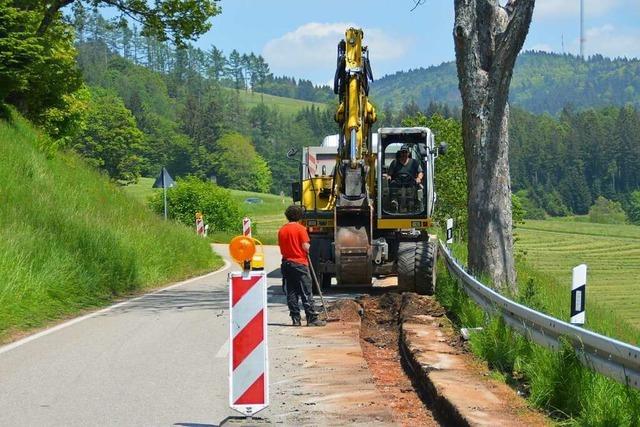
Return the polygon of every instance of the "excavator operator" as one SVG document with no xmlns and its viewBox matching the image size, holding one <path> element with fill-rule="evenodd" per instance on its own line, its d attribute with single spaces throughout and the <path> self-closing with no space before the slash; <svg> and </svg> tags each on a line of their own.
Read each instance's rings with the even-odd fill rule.
<svg viewBox="0 0 640 427">
<path fill-rule="evenodd" d="M 417 210 L 422 210 L 422 192 L 419 191 L 422 187 L 423 172 L 420 163 L 411 157 L 411 146 L 404 143 L 396 154 L 396 158 L 391 163 L 385 178 L 389 180 L 390 198 L 390 212 L 403 213 L 413 212 Z"/>
<path fill-rule="evenodd" d="M 387 178 L 392 181 L 409 182 L 413 179 L 417 185 L 420 185 L 422 181 L 423 175 L 422 169 L 418 161 L 410 157 L 410 146 L 407 144 L 403 144 L 398 152 L 397 158 L 391 162 L 388 173 Z"/>
</svg>

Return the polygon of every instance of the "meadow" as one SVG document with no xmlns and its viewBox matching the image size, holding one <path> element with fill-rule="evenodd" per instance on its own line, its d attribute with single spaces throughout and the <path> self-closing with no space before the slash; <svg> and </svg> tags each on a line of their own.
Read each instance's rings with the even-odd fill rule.
<svg viewBox="0 0 640 427">
<path fill-rule="evenodd" d="M 322 109 L 326 108 L 326 104 L 271 95 L 244 91 L 239 91 L 240 98 L 247 109 L 250 109 L 262 103 L 263 103 L 273 108 L 277 108 L 284 116 L 292 116 L 296 114 L 304 108 L 309 108 L 313 106 Z"/>
<path fill-rule="evenodd" d="M 587 264 L 587 326 L 589 322 L 589 303 L 594 303 L 614 312 L 617 317 L 629 323 L 640 331 L 640 227 L 632 225 L 620 225 L 598 224 L 564 220 L 529 220 L 517 226 L 516 232 L 517 238 L 516 247 L 532 268 L 555 279 L 560 286 L 565 286 L 567 296 L 571 287 L 572 268 L 583 263 Z"/>
</svg>

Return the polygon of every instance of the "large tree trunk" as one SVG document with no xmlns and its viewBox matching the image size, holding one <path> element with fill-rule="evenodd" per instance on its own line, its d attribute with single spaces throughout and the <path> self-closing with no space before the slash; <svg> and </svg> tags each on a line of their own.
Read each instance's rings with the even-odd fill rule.
<svg viewBox="0 0 640 427">
<path fill-rule="evenodd" d="M 454 36 L 459 86 L 463 102 L 462 119 L 464 148 L 468 182 L 468 241 L 469 267 L 476 274 L 487 274 L 498 289 L 508 286 L 511 290 L 516 291 L 516 278 L 513 249 L 511 194 L 508 155 L 508 125 L 509 111 L 507 103 L 509 87 L 516 58 L 524 42 L 531 21 L 535 0 L 511 0 L 502 8 L 497 0 L 455 0 L 455 13 Z"/>
</svg>

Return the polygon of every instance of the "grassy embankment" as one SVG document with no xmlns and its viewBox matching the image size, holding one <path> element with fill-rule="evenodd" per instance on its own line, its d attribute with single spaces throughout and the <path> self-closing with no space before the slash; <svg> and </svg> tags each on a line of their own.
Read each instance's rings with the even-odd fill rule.
<svg viewBox="0 0 640 427">
<path fill-rule="evenodd" d="M 254 229 L 253 237 L 257 238 L 264 244 L 277 244 L 277 231 L 286 221 L 284 215 L 284 211 L 292 202 L 291 198 L 287 196 L 283 197 L 277 195 L 258 193 L 236 190 L 229 190 L 234 198 L 239 204 L 244 215 L 248 216 L 252 221 Z M 154 178 L 140 178 L 138 183 L 125 187 L 125 191 L 142 202 L 146 202 L 154 191 L 162 191 L 152 189 Z M 227 243 L 235 235 L 232 233 L 227 233 L 222 232 L 218 233 L 210 234 L 210 240 L 214 242 Z M 246 203 L 245 200 L 249 198 L 259 198 L 263 203 Z M 241 230 L 241 223 L 238 228 Z"/>
<path fill-rule="evenodd" d="M 640 342 L 640 333 L 636 313 L 640 300 L 637 281 L 640 228 L 632 226 L 616 226 L 567 221 L 530 221 L 517 227 L 519 260 L 518 264 L 519 302 L 567 321 L 569 317 L 571 268 L 583 262 L 588 264 L 587 305 L 587 322 L 585 327 L 636 345 Z M 498 318 L 489 318 L 463 294 L 441 264 L 436 295 L 460 326 L 483 326 L 484 330 L 473 335 L 470 342 L 471 349 L 501 375 L 505 381 L 518 386 L 527 394 L 532 403 L 568 425 L 615 426 L 636 426 L 640 424 L 640 393 L 599 375 L 582 366 L 571 348 L 554 353 L 529 342 L 509 329 Z M 456 246 L 456 253 L 464 260 L 465 248 Z M 627 298 L 619 297 L 626 292 Z"/>
<path fill-rule="evenodd" d="M 212 254 L 208 244 L 195 236 L 185 227 L 165 222 L 89 167 L 76 155 L 63 153 L 47 156 L 39 148 L 47 138 L 35 130 L 23 119 L 16 115 L 12 124 L 0 120 L 0 341 L 8 339 L 15 333 L 42 326 L 49 322 L 76 314 L 84 309 L 105 305 L 117 297 L 214 269 L 222 264 L 221 260 Z"/>
</svg>

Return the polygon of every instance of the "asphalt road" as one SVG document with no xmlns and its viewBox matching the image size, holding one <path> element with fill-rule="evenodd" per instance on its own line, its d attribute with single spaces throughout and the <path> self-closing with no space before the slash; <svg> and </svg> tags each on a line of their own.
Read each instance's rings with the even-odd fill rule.
<svg viewBox="0 0 640 427">
<path fill-rule="evenodd" d="M 226 269 L 122 304 L 31 338 L 0 348 L 0 426 L 164 426 L 168 425 L 197 426 L 216 425 L 227 416 L 235 414 L 228 406 L 228 310 L 227 275 L 230 269 Z M 269 317 L 270 329 L 281 328 L 288 320 L 283 297 L 279 295 L 280 278 L 269 278 Z M 279 262 L 278 248 L 267 247 L 267 270 L 272 277 Z M 273 357 L 277 357 L 278 342 L 270 343 Z M 224 253 L 227 247 L 222 245 L 217 248 Z"/>
</svg>

